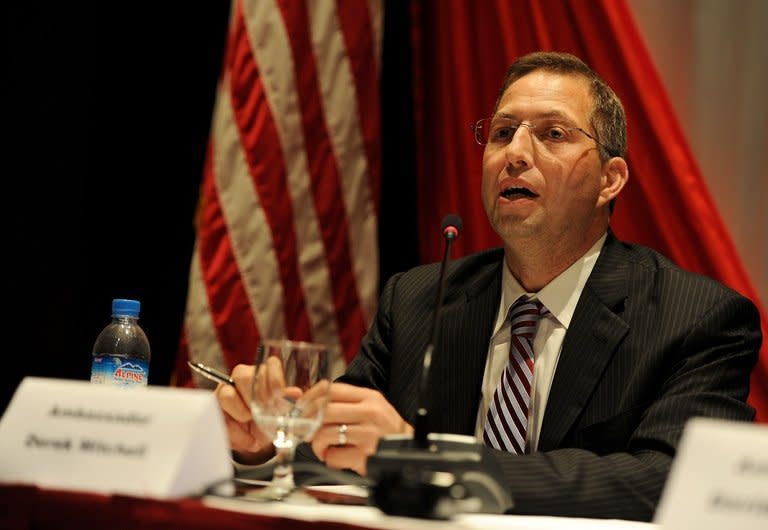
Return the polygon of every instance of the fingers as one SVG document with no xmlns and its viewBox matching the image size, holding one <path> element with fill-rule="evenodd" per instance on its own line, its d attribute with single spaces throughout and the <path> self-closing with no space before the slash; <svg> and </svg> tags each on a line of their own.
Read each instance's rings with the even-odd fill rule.
<svg viewBox="0 0 768 530">
<path fill-rule="evenodd" d="M 371 389 L 340 383 L 332 383 L 329 402 L 324 418 L 324 423 L 331 424 L 362 424 L 375 426 L 381 436 L 389 434 L 408 434 L 413 432 L 412 428 L 399 414 L 380 392 Z"/>
<path fill-rule="evenodd" d="M 254 422 L 238 422 L 229 417 L 225 417 L 225 424 L 230 444 L 230 448 L 234 451 L 245 453 L 257 453 L 263 451 L 265 447 L 271 445 L 271 441 L 259 431 Z"/>
<path fill-rule="evenodd" d="M 285 382 L 281 362 L 277 359 L 271 356 L 257 367 L 256 375 L 253 388 L 254 398 L 258 403 L 267 403 L 273 398 L 282 396 L 283 390 L 285 386 Z"/>
<path fill-rule="evenodd" d="M 322 411 L 323 411 L 328 400 L 328 390 L 330 386 L 330 382 L 326 380 L 321 380 L 314 385 L 298 398 L 296 403 L 297 407 L 303 411 L 302 416 L 310 418 L 314 418 Z"/>
<path fill-rule="evenodd" d="M 371 389 L 343 383 L 334 383 L 331 385 L 330 400 L 332 402 L 350 402 L 352 403 L 360 401 L 372 393 L 379 393 L 376 391 Z"/>
<path fill-rule="evenodd" d="M 383 434 L 373 424 L 348 424 L 326 424 L 319 428 L 314 434 L 311 441 L 311 447 L 318 458 L 331 468 L 342 469 L 351 469 L 362 475 L 366 473 L 367 458 L 375 452 L 378 446 L 378 442 Z M 346 425 L 345 437 L 340 437 L 339 432 L 340 425 Z"/>
<path fill-rule="evenodd" d="M 231 449 L 251 456 L 250 460 L 267 460 L 272 450 L 271 441 L 261 433 L 254 423 L 249 404 L 250 389 L 255 369 L 254 365 L 236 365 L 231 373 L 231 377 L 235 383 L 235 388 L 227 384 L 219 384 L 214 392 L 224 416 L 225 425 Z"/>
<path fill-rule="evenodd" d="M 340 424 L 347 426 L 344 434 L 344 438 L 341 438 L 339 432 L 339 424 L 326 424 L 317 430 L 313 436 L 312 441 L 312 446 L 317 456 L 328 463 L 327 453 L 331 448 L 346 447 L 353 447 L 360 451 L 362 455 L 366 457 L 374 453 L 377 448 L 380 435 L 379 431 L 373 425 L 357 424 Z M 339 442 L 346 442 L 342 444 Z"/>
<path fill-rule="evenodd" d="M 379 439 L 385 435 L 399 433 L 411 434 L 413 430 L 381 393 L 375 390 L 338 383 L 332 383 L 330 393 L 330 400 L 324 416 L 324 424 L 317 430 L 312 439 L 312 447 L 316 455 L 330 467 L 342 469 L 352 469 L 363 475 L 366 471 L 367 458 L 376 451 Z M 345 436 L 340 437 L 338 428 L 342 425 L 346 425 Z"/>
<path fill-rule="evenodd" d="M 236 365 L 231 374 L 231 377 L 235 383 L 235 387 L 225 384 L 219 384 L 214 393 L 223 412 L 238 422 L 245 422 L 252 421 L 252 418 L 249 406 L 250 386 L 254 371 L 254 367 L 247 365 Z"/>
<path fill-rule="evenodd" d="M 317 382 L 304 393 L 303 399 L 309 401 L 314 400 L 320 397 L 327 399 L 329 398 L 329 387 L 331 387 L 331 383 L 326 378 Z"/>
<path fill-rule="evenodd" d="M 357 403 L 339 403 L 331 401 L 328 405 L 324 417 L 324 423 L 333 424 L 339 424 L 344 423 L 353 424 L 365 422 L 369 421 L 375 424 L 381 424 L 386 422 L 385 418 L 381 417 L 385 412 L 371 403 L 367 403 L 362 401 Z"/>
<path fill-rule="evenodd" d="M 285 386 L 286 386 L 282 362 L 280 358 L 273 356 L 269 356 L 260 368 L 265 367 L 263 377 L 260 381 L 268 392 L 270 397 L 277 397 L 283 395 Z"/>
</svg>

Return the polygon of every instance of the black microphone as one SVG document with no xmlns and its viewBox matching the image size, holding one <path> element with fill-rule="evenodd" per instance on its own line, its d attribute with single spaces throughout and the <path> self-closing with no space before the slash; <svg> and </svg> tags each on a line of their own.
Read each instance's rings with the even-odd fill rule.
<svg viewBox="0 0 768 530">
<path fill-rule="evenodd" d="M 430 330 L 430 341 L 425 350 L 419 392 L 419 399 L 414 428 L 414 442 L 416 447 L 424 449 L 428 447 L 428 435 L 426 398 L 432 357 L 439 332 L 439 326 L 443 300 L 445 268 L 449 257 L 451 244 L 459 235 L 462 228 L 462 220 L 457 214 L 447 214 L 442 221 L 442 233 L 445 240 L 444 252 L 440 268 L 436 297 Z"/>
<path fill-rule="evenodd" d="M 425 351 L 419 389 L 417 413 L 414 424 L 414 435 L 391 435 L 380 438 L 376 453 L 367 459 L 368 476 L 373 482 L 369 501 L 389 515 L 442 519 L 449 518 L 457 513 L 470 512 L 503 513 L 514 505 L 506 488 L 498 464 L 487 447 L 469 435 L 428 433 L 427 393 L 432 357 L 439 334 L 446 266 L 452 242 L 459 236 L 462 226 L 460 217 L 450 213 L 443 220 L 442 231 L 445 242 L 445 249 L 440 268 L 436 297 L 430 328 L 430 339 Z"/>
</svg>

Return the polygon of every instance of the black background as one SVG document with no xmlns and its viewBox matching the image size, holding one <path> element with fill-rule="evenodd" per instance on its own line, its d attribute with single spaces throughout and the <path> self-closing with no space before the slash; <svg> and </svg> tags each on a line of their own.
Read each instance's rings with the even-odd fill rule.
<svg viewBox="0 0 768 530">
<path fill-rule="evenodd" d="M 150 384 L 165 385 L 170 383 L 183 318 L 189 267 L 194 240 L 194 217 L 217 82 L 225 46 L 229 4 L 215 1 L 174 3 L 106 2 L 72 7 L 68 2 L 5 3 L 5 37 L 2 123 L 6 132 L 3 159 L 4 272 L 2 289 L 6 318 L 0 405 L 2 411 L 24 375 L 89 379 L 91 346 L 100 330 L 108 323 L 112 298 L 135 298 L 143 302 L 140 321 L 152 344 Z M 382 80 L 382 122 L 383 168 L 380 220 L 381 279 L 418 262 L 415 222 L 415 188 L 411 118 L 410 71 L 406 2 L 387 2 Z"/>
</svg>

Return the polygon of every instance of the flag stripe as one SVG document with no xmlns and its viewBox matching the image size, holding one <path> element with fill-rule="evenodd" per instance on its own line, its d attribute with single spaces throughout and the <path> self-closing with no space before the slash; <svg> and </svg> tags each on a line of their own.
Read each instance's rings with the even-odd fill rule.
<svg viewBox="0 0 768 530">
<path fill-rule="evenodd" d="M 215 184 L 212 165 L 212 149 L 209 148 L 202 188 L 201 228 L 198 239 L 202 268 L 202 277 L 205 284 L 212 321 L 223 356 L 230 365 L 237 362 L 240 343 L 257 343 L 259 335 L 253 316 L 240 280 L 240 274 L 234 258 L 228 232 L 221 209 Z"/>
<path fill-rule="evenodd" d="M 379 81 L 382 20 L 376 15 L 382 12 L 379 0 L 371 0 L 368 5 L 356 0 L 338 0 L 338 17 L 348 54 L 355 88 L 355 95 L 370 177 L 368 180 L 374 209 L 378 209 L 380 190 L 379 186 L 381 167 L 381 147 L 378 114 L 370 111 L 380 106 Z M 376 64 L 376 69 L 371 68 L 370 64 Z"/>
<path fill-rule="evenodd" d="M 337 13 L 334 9 L 335 4 L 330 2 L 309 3 L 309 19 L 312 44 L 317 63 L 321 107 L 328 125 L 329 138 L 338 168 L 343 202 L 348 218 L 349 238 L 348 247 L 359 301 L 366 300 L 373 302 L 378 288 L 378 256 L 376 215 L 368 175 L 372 173 L 368 164 L 362 128 L 365 113 L 357 95 L 362 91 L 356 90 L 359 80 L 352 78 L 355 67 L 353 56 L 354 48 L 345 47 L 343 31 L 339 32 L 337 14 L 345 20 L 357 15 L 360 24 L 368 21 L 366 5 L 359 2 L 353 3 L 362 8 L 360 13 L 352 13 L 342 17 L 343 9 Z M 372 320 L 375 303 L 362 304 L 364 323 Z M 358 108 L 350 107 L 350 102 L 355 102 Z M 363 30 L 362 34 L 372 37 L 369 32 Z"/>
<path fill-rule="evenodd" d="M 230 78 L 225 76 L 214 119 L 214 159 L 216 166 L 214 172 L 223 214 L 227 223 L 233 248 L 233 253 L 241 276 L 240 280 L 262 335 L 266 337 L 280 337 L 284 335 L 284 322 L 293 316 L 292 308 L 300 313 L 294 317 L 297 322 L 304 322 L 308 329 L 308 323 L 301 298 L 295 296 L 285 300 L 282 284 L 296 279 L 295 267 L 291 268 L 292 260 L 285 263 L 276 255 L 275 248 L 280 242 L 274 241 L 272 228 L 281 222 L 275 218 L 272 200 L 263 204 L 259 197 L 266 195 L 258 184 L 264 180 L 251 179 L 250 170 L 251 161 L 245 159 L 245 152 L 252 158 L 260 146 L 251 146 L 244 152 L 239 145 L 239 141 L 246 143 L 250 138 L 241 135 L 242 122 L 249 118 L 242 109 L 233 109 L 229 94 Z M 272 160 L 266 155 L 265 165 L 270 163 L 279 173 L 280 159 Z M 275 233 L 275 237 L 291 239 L 292 231 L 286 230 Z M 255 88 L 249 93 L 258 98 L 259 90 Z M 248 345 L 255 351 L 255 344 Z M 260 138 L 268 138 L 267 133 Z M 258 271 L 254 270 L 258 263 Z"/>
<path fill-rule="evenodd" d="M 214 368 L 227 372 L 228 367 L 220 348 L 218 339 L 211 315 L 204 283 L 202 279 L 201 260 L 198 243 L 195 243 L 190 272 L 187 309 L 185 315 L 185 325 L 184 336 L 182 340 L 182 351 L 186 350 L 187 356 Z M 193 375 L 185 364 L 179 363 L 178 372 L 180 379 L 178 383 L 184 385 Z M 212 382 L 201 376 L 195 375 L 195 386 L 204 387 L 212 387 L 216 385 Z M 181 373 L 185 374 L 185 378 L 181 378 Z"/>
<path fill-rule="evenodd" d="M 353 270 L 349 242 L 349 222 L 344 202 L 339 200 L 343 195 L 343 188 L 328 133 L 328 125 L 325 121 L 319 93 L 317 64 L 314 57 L 309 31 L 308 13 L 303 4 L 292 5 L 290 11 L 285 4 L 281 4 L 286 27 L 291 37 L 289 43 L 295 57 L 301 57 L 305 60 L 300 65 L 294 64 L 300 114 L 305 140 L 305 148 L 309 164 L 311 187 L 327 264 L 330 271 L 330 284 L 333 303 L 336 313 L 346 315 L 346 325 L 339 329 L 339 337 L 343 351 L 349 360 L 358 349 L 360 335 L 365 329 L 365 319 L 362 313 L 354 277 L 346 272 Z"/>
<path fill-rule="evenodd" d="M 260 308 L 256 312 L 260 328 L 265 336 L 282 337 L 286 335 L 285 321 L 292 324 L 291 338 L 307 340 L 312 338 L 303 295 L 300 289 L 284 289 L 283 286 L 300 284 L 291 198 L 285 181 L 285 170 L 274 121 L 269 113 L 260 72 L 254 60 L 240 9 L 233 25 L 237 44 L 228 64 L 230 87 L 222 86 L 223 99 L 231 92 L 232 106 L 222 105 L 221 119 L 215 120 L 214 136 L 230 149 L 230 153 L 222 153 L 222 158 L 230 165 L 217 173 L 226 173 L 238 179 L 227 184 L 222 180 L 219 193 L 233 196 L 230 229 L 244 253 L 241 269 L 244 283 L 253 287 L 248 292 L 253 305 Z"/>
<path fill-rule="evenodd" d="M 304 297 L 311 325 L 313 339 L 335 346 L 339 344 L 337 325 L 334 316 L 326 309 L 332 306 L 333 300 L 330 289 L 330 272 L 326 261 L 316 214 L 313 193 L 310 183 L 310 167 L 307 160 L 295 77 L 290 43 L 280 10 L 272 1 L 249 1 L 242 4 L 247 30 L 256 64 L 269 65 L 260 70 L 267 103 L 272 116 L 281 118 L 274 121 L 285 166 L 286 187 L 289 191 L 293 208 L 293 225 L 296 229 L 300 283 L 297 287 Z"/>
</svg>

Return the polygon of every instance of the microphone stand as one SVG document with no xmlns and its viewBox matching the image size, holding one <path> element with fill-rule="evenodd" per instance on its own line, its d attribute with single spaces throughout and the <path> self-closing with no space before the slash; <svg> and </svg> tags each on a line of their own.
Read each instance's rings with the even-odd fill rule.
<svg viewBox="0 0 768 530">
<path fill-rule="evenodd" d="M 462 219 L 455 215 L 447 215 L 443 221 L 443 234 L 446 239 L 445 251 L 441 264 L 434 311 L 430 331 L 430 341 L 425 350 L 419 389 L 417 414 L 414 423 L 414 436 L 392 435 L 381 438 L 376 451 L 367 461 L 368 476 L 374 482 L 369 499 L 384 512 L 391 515 L 439 519 L 447 519 L 457 513 L 470 512 L 503 513 L 512 507 L 513 502 L 506 488 L 498 465 L 489 448 L 467 435 L 429 433 L 426 400 L 432 358 L 439 333 L 440 316 L 442 308 L 445 270 L 452 242 L 458 237 Z"/>
<path fill-rule="evenodd" d="M 446 240 L 439 276 L 435 307 L 431 324 L 430 341 L 425 350 L 419 390 L 419 405 L 416 415 L 414 429 L 414 443 L 417 448 L 425 449 L 429 447 L 428 438 L 426 398 L 432 357 L 438 334 L 444 291 L 444 280 L 445 270 L 449 255 L 451 245 L 458 235 L 458 229 L 450 223 L 448 227 L 444 226 L 443 233 Z M 443 223 L 445 225 L 449 221 L 447 216 Z"/>
</svg>

